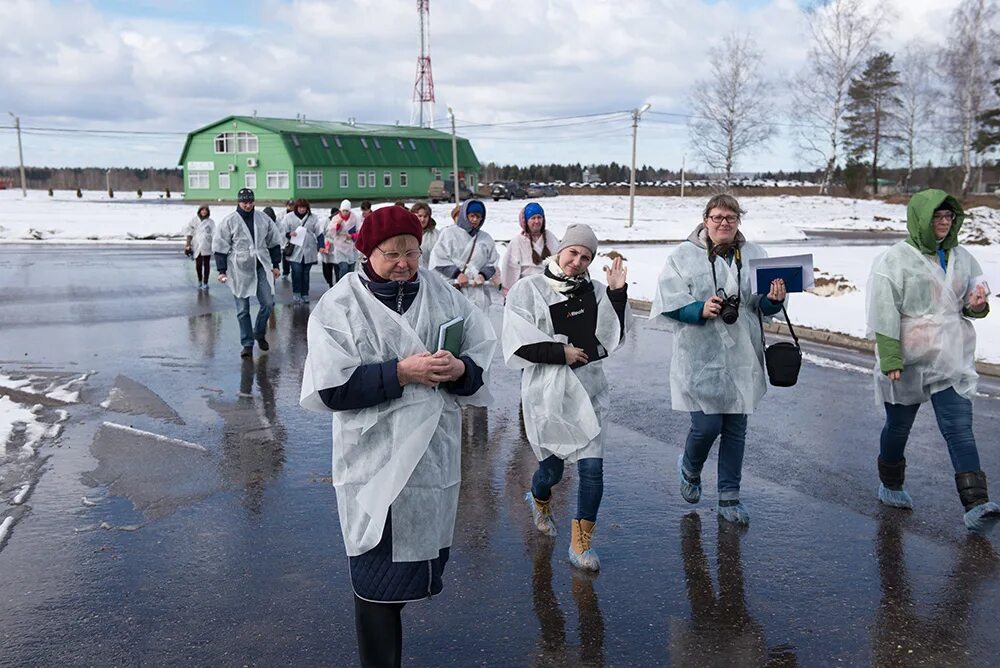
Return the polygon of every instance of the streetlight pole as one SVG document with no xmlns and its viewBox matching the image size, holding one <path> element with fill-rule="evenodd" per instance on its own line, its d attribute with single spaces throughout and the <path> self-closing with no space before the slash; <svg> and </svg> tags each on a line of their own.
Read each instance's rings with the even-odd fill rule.
<svg viewBox="0 0 1000 668">
<path fill-rule="evenodd" d="M 447 109 L 451 122 L 452 146 L 453 170 L 453 184 L 455 201 L 456 205 L 460 205 L 459 174 L 457 152 L 457 143 L 455 121 L 455 116 L 452 109 L 449 105 Z"/>
<path fill-rule="evenodd" d="M 20 122 L 19 117 L 12 112 L 8 112 L 9 114 L 14 120 L 17 137 L 20 171 L 20 176 L 22 193 L 22 197 L 26 197 L 26 181 L 23 157 Z"/>
<path fill-rule="evenodd" d="M 631 171 L 629 201 L 629 217 L 627 227 L 632 228 L 634 221 L 634 203 L 636 183 L 636 159 L 637 127 L 640 116 L 651 107 L 651 103 L 646 103 L 640 108 L 632 110 L 632 150 Z"/>
</svg>

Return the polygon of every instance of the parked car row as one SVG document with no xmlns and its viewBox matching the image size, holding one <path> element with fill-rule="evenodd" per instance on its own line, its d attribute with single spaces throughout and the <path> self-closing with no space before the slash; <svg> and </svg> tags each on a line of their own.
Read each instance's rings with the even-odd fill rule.
<svg viewBox="0 0 1000 668">
<path fill-rule="evenodd" d="M 492 184 L 490 188 L 490 195 L 494 201 L 518 199 L 534 199 L 538 198 L 558 196 L 559 192 L 554 185 L 531 184 L 525 187 L 516 182 L 510 181 L 508 182 L 497 182 Z"/>
</svg>

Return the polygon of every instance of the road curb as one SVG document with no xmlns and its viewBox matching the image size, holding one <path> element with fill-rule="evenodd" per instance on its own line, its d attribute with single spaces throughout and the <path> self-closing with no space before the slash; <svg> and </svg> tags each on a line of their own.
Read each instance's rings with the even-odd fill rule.
<svg viewBox="0 0 1000 668">
<path fill-rule="evenodd" d="M 862 338 L 835 332 L 796 325 L 795 330 L 796 334 L 800 339 L 865 352 L 873 352 L 875 343 L 872 339 Z M 982 375 L 1000 378 L 1000 364 L 976 361 L 977 372 Z M 764 327 L 767 332 L 790 336 L 787 324 L 779 322 L 766 323 Z M 651 306 L 651 301 L 630 298 L 629 302 L 633 309 L 649 313 Z"/>
</svg>

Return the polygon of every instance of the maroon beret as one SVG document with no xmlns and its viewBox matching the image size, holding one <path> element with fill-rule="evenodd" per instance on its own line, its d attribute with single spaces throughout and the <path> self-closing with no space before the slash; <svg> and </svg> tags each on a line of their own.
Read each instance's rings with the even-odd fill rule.
<svg viewBox="0 0 1000 668">
<path fill-rule="evenodd" d="M 363 223 L 355 243 L 357 250 L 366 257 L 370 257 L 375 248 L 387 239 L 400 235 L 413 235 L 419 243 L 422 239 L 422 228 L 418 217 L 405 208 L 397 206 L 386 206 L 375 210 Z"/>
</svg>

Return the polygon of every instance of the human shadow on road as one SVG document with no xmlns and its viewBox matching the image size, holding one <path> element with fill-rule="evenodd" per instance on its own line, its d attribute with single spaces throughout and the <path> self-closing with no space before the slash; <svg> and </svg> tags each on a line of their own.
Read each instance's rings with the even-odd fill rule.
<svg viewBox="0 0 1000 668">
<path fill-rule="evenodd" d="M 745 530 L 723 520 L 719 520 L 717 543 L 718 595 L 716 595 L 701 537 L 701 519 L 697 513 L 688 513 L 681 518 L 680 525 L 682 556 L 688 600 L 691 608 L 691 620 L 686 624 L 680 619 L 671 619 L 669 635 L 671 659 L 674 665 L 723 666 L 758 666 L 783 667 L 798 665 L 794 648 L 782 644 L 768 650 L 763 627 L 751 616 L 746 602 L 740 543 Z"/>
<path fill-rule="evenodd" d="M 995 583 L 1000 558 L 989 540 L 982 536 L 971 535 L 957 545 L 954 565 L 932 601 L 919 601 L 907 572 L 903 530 L 897 512 L 882 511 L 879 515 L 875 549 L 881 588 L 881 599 L 872 630 L 872 666 L 932 665 L 976 665 L 976 660 L 968 655 L 967 637 L 970 618 L 977 596 L 988 583 Z"/>
</svg>

